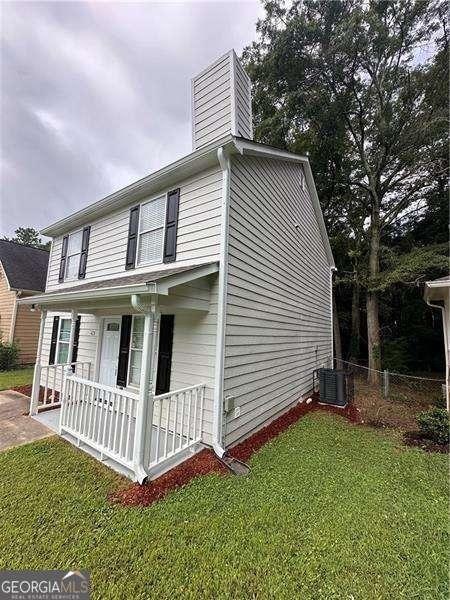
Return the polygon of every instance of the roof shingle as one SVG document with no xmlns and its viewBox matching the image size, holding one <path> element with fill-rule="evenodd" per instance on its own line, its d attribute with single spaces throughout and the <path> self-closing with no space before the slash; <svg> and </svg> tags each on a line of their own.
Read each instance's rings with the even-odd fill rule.
<svg viewBox="0 0 450 600">
<path fill-rule="evenodd" d="M 0 260 L 11 288 L 16 289 L 35 291 L 45 291 L 47 270 L 49 257 L 49 252 L 45 250 L 29 246 L 6 240 L 0 240 Z"/>
</svg>

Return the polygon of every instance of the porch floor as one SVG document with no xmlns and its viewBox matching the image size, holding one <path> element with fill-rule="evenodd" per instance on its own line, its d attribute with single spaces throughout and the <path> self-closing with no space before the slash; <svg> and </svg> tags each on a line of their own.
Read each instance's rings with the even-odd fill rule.
<svg viewBox="0 0 450 600">
<path fill-rule="evenodd" d="M 91 456 L 120 474 L 132 479 L 134 474 L 123 465 L 108 457 L 101 458 L 100 452 L 88 445 L 82 442 L 78 443 L 78 439 L 66 432 L 61 435 L 61 437 L 84 451 Z M 59 435 L 60 408 L 44 411 L 32 416 L 32 418 L 44 425 Z M 155 468 L 152 474 L 152 478 L 156 477 L 175 466 L 184 460 L 189 456 L 200 450 L 204 446 L 198 443 L 198 448 L 192 448 L 175 456 L 169 461 L 161 465 L 161 469 Z M 156 435 L 152 435 L 151 462 L 156 458 Z M 161 435 L 159 445 L 160 454 L 162 452 L 165 441 L 164 436 Z M 173 439 L 173 435 L 169 432 L 168 437 L 168 446 L 171 447 Z M 178 443 L 179 436 L 177 435 L 176 443 Z M 156 426 L 152 429 L 156 432 Z"/>
</svg>

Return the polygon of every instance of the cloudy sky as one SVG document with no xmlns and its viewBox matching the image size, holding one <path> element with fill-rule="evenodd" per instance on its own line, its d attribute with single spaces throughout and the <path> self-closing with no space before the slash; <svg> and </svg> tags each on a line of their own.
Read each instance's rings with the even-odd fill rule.
<svg viewBox="0 0 450 600">
<path fill-rule="evenodd" d="M 243 47 L 255 38 L 255 22 L 263 13 L 258 1 L 177 3 L 53 2 L 18 2 L 1 3 L 1 161 L 0 234 L 11 235 L 18 226 L 31 226 L 39 229 L 186 154 L 191 151 L 189 87 L 190 78 L 233 46 L 239 54 Z"/>
</svg>

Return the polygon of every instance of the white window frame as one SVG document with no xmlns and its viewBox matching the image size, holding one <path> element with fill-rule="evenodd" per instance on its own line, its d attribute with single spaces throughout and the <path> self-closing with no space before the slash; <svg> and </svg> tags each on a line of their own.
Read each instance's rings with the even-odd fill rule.
<svg viewBox="0 0 450 600">
<path fill-rule="evenodd" d="M 82 228 L 72 232 L 68 236 L 67 251 L 65 260 L 64 281 L 73 281 L 78 280 L 78 274 L 80 263 L 82 250 L 83 240 L 83 230 Z M 73 254 L 69 255 L 69 250 L 70 238 L 75 235 L 81 233 L 80 248 L 78 253 Z M 67 271 L 69 264 L 69 257 L 74 257 L 78 255 L 78 267 L 76 276 L 72 277 L 68 277 Z"/>
<path fill-rule="evenodd" d="M 140 203 L 139 210 L 138 237 L 136 249 L 136 267 L 146 266 L 150 265 L 159 264 L 163 262 L 165 235 L 165 226 L 167 215 L 167 198 L 168 192 L 164 192 L 163 194 L 158 194 Z M 146 261 L 139 262 L 139 255 L 141 240 L 141 236 L 150 232 L 160 230 L 161 228 L 163 232 L 162 239 L 160 260 Z M 142 207 L 152 202 L 162 198 L 164 198 L 164 220 L 162 226 L 160 226 L 140 231 L 142 215 Z"/>
<path fill-rule="evenodd" d="M 127 387 L 135 389 L 139 389 L 140 383 L 130 383 L 131 359 L 131 353 L 132 351 L 141 353 L 141 371 L 142 369 L 142 364 L 143 346 L 141 349 L 132 347 L 133 335 L 133 331 L 134 323 L 136 318 L 140 318 L 145 319 L 144 315 L 132 315 L 131 331 L 130 335 L 130 339 L 128 353 L 127 379 Z M 146 342 L 143 340 L 143 344 Z"/>
<path fill-rule="evenodd" d="M 62 326 L 63 321 L 69 321 L 71 326 L 71 318 L 65 317 L 60 317 L 58 325 L 57 341 L 56 348 L 55 360 L 55 364 L 61 365 L 62 364 L 67 364 L 67 360 L 65 363 L 59 363 L 59 356 L 60 344 L 67 345 L 68 347 L 68 356 L 67 354 L 68 359 L 71 359 L 70 338 L 69 334 L 69 341 L 64 341 L 60 340 L 60 337 Z"/>
</svg>

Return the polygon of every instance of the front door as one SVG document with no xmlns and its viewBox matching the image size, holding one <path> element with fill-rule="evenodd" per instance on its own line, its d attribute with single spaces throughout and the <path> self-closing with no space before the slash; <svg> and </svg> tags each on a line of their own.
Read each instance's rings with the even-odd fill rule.
<svg viewBox="0 0 450 600">
<path fill-rule="evenodd" d="M 99 382 L 111 386 L 116 386 L 120 338 L 121 318 L 108 318 L 104 319 L 103 328 L 103 334 L 101 348 L 99 376 Z"/>
</svg>

